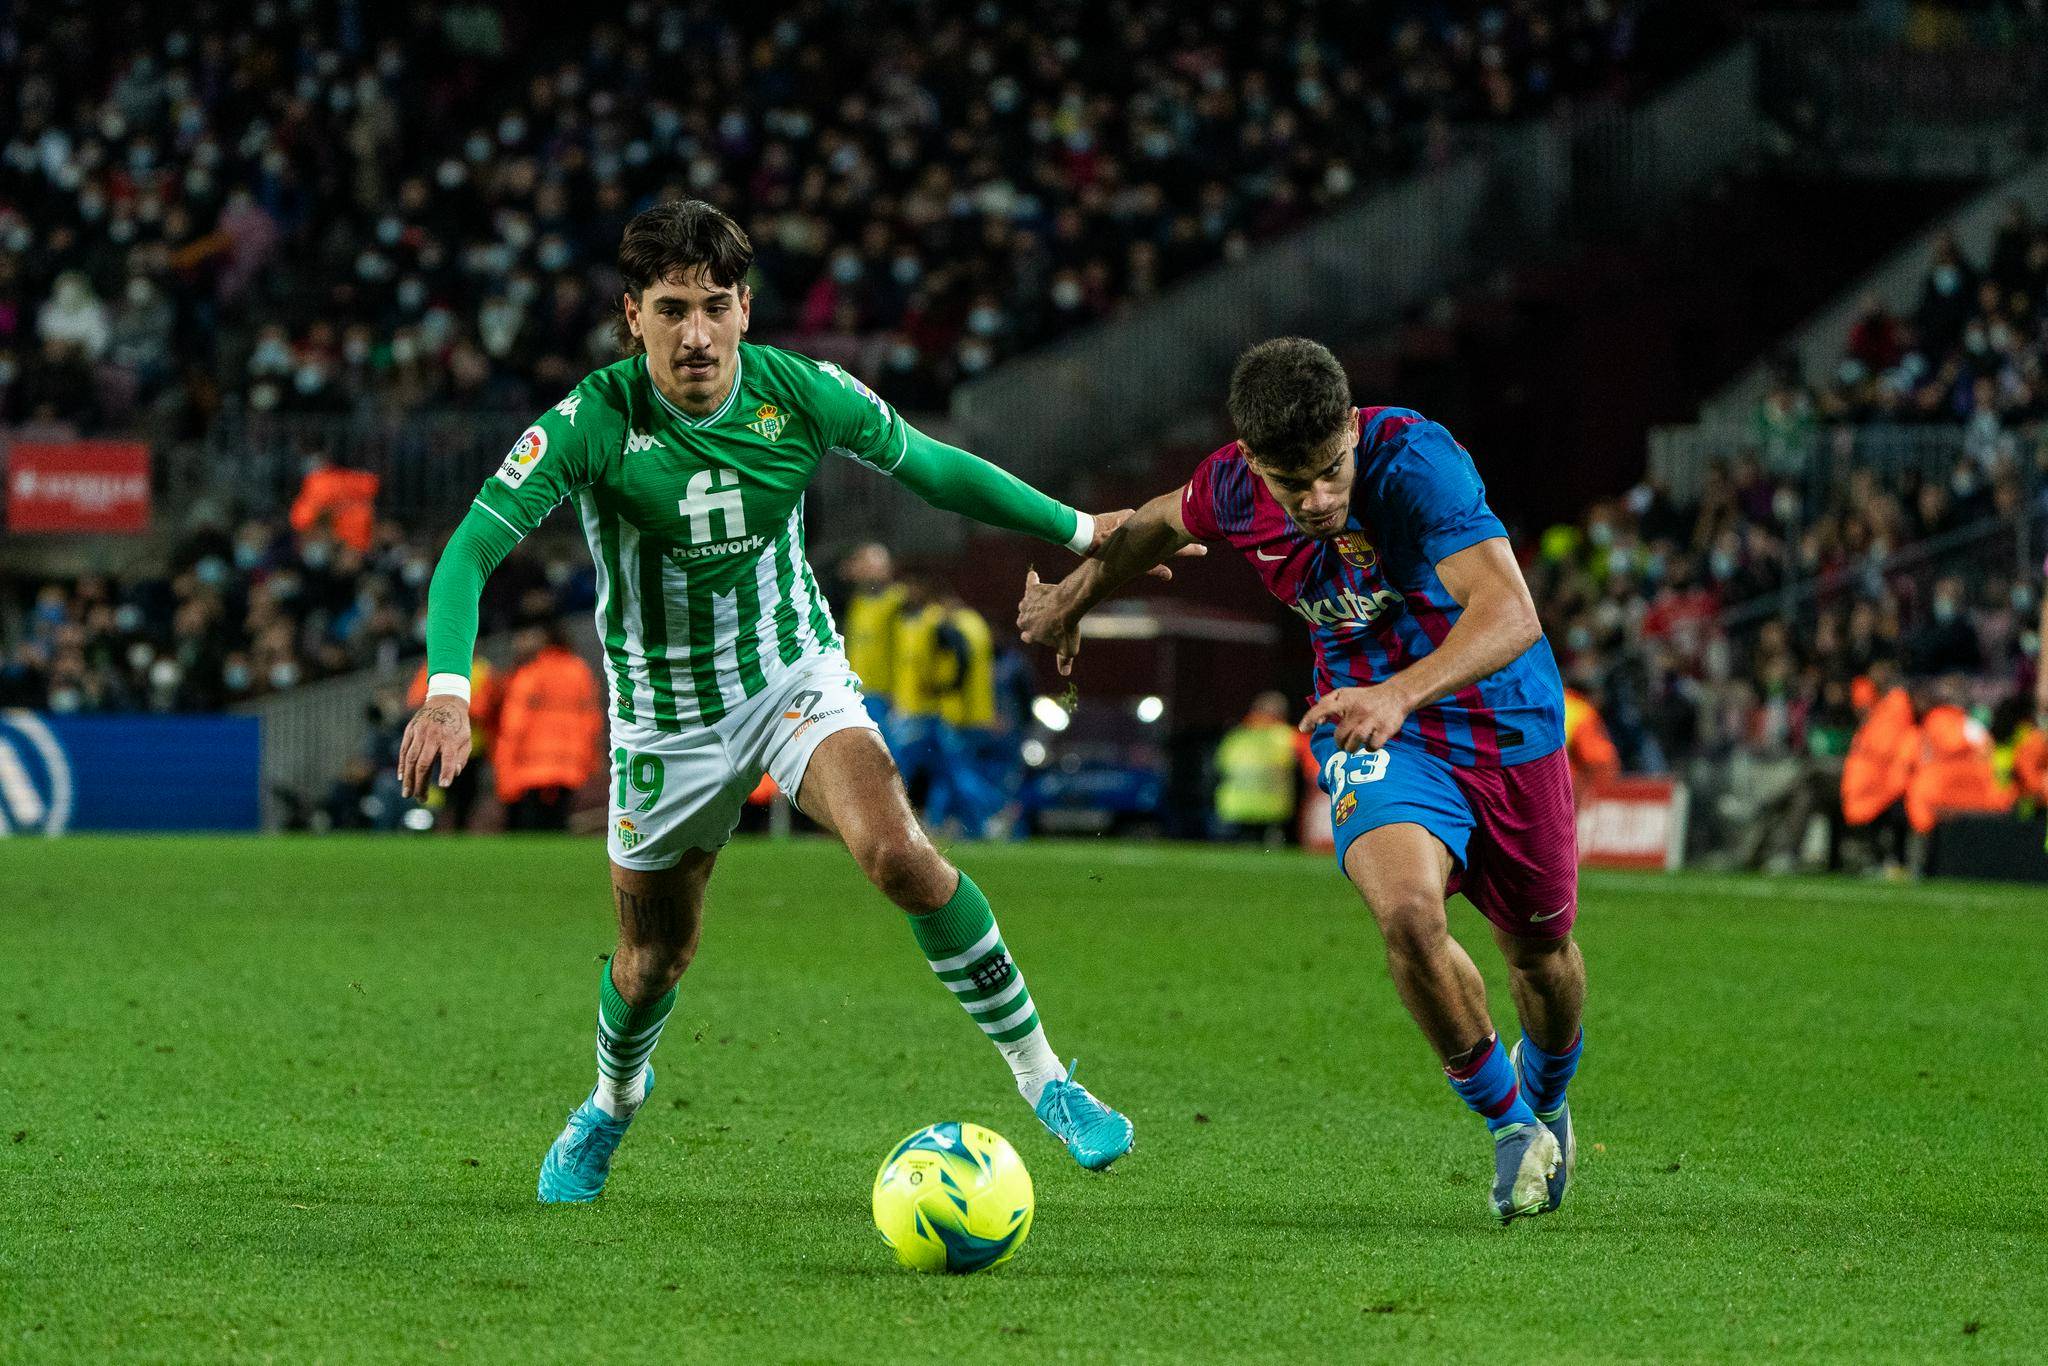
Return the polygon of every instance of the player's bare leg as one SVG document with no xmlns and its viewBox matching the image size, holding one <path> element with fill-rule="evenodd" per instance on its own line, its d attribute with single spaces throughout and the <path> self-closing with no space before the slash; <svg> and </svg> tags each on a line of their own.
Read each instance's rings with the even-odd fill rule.
<svg viewBox="0 0 2048 1366">
<path fill-rule="evenodd" d="M 597 1083 L 590 1096 L 575 1110 L 543 1161 L 537 1196 L 544 1203 L 582 1203 L 595 1199 L 607 1181 L 613 1153 L 654 1082 L 650 1058 L 675 1000 L 678 981 L 694 956 L 699 938 L 704 891 L 716 858 L 715 852 L 691 850 L 669 869 L 643 870 L 611 865 L 612 895 L 618 922 L 618 941 L 601 977 L 597 1031 Z"/>
<path fill-rule="evenodd" d="M 842 840 L 869 881 L 908 915 L 912 930 L 930 966 L 1011 1066 L 1018 1088 L 1038 1116 L 1084 1167 L 1100 1170 L 1130 1150 L 1131 1123 L 1074 1082 L 1051 1049 L 1021 971 L 1012 960 L 988 903 L 975 883 L 939 853 L 916 818 L 894 764 L 878 736 L 867 728 L 849 728 L 828 736 L 810 757 L 796 798 L 799 808 Z"/>
<path fill-rule="evenodd" d="M 1360 892 L 1380 929 L 1396 991 L 1443 1063 L 1452 1065 L 1493 1033 L 1487 1009 L 1484 982 L 1470 956 L 1448 932 L 1444 891 L 1453 867 L 1448 849 L 1420 825 L 1401 823 L 1370 830 L 1350 845 L 1344 871 Z"/>
<path fill-rule="evenodd" d="M 1406 1007 L 1443 1062 L 1450 1085 L 1486 1122 L 1496 1144 L 1492 1207 L 1503 1221 L 1549 1208 L 1549 1180 L 1562 1164 L 1558 1143 L 1520 1097 L 1512 1066 L 1497 1040 L 1486 1006 L 1484 982 L 1469 955 L 1448 932 L 1444 893 L 1454 862 L 1439 839 L 1418 824 L 1396 823 L 1365 832 L 1350 845 L 1344 869 L 1367 903 L 1385 942 L 1390 973 Z"/>
<path fill-rule="evenodd" d="M 1512 1052 L 1517 1081 L 1532 1111 L 1558 1142 L 1563 1159 L 1549 1180 L 1549 1209 L 1560 1206 L 1575 1168 L 1576 1143 L 1566 1088 L 1577 1067 L 1582 1044 L 1581 1022 L 1586 991 L 1585 965 L 1579 948 L 1570 934 L 1546 940 L 1513 935 L 1495 926 L 1493 931 L 1510 971 L 1510 985 L 1525 1036 Z"/>
</svg>

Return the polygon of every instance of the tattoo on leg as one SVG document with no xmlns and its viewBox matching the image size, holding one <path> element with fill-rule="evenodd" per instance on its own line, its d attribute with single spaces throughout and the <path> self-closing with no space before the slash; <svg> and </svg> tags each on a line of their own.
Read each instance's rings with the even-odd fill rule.
<svg viewBox="0 0 2048 1366">
<path fill-rule="evenodd" d="M 667 894 L 644 895 L 614 887 L 614 897 L 619 921 L 626 930 L 628 938 L 638 943 L 678 943 L 687 937 L 687 927 L 675 896 Z"/>
</svg>

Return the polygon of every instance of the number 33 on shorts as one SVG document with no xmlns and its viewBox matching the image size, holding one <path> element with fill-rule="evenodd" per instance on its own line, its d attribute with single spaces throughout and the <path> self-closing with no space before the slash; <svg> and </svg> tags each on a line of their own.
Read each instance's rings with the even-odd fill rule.
<svg viewBox="0 0 2048 1366">
<path fill-rule="evenodd" d="M 1342 824 L 1356 811 L 1357 794 L 1347 789 L 1379 781 L 1385 777 L 1393 756 L 1387 749 L 1350 752 L 1338 751 L 1330 755 L 1323 768 L 1322 779 L 1331 800 L 1331 817 L 1334 824 Z"/>
</svg>

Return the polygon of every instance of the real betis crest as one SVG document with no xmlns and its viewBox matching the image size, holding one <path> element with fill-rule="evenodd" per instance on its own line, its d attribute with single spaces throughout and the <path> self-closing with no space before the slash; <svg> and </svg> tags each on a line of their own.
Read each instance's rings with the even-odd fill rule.
<svg viewBox="0 0 2048 1366">
<path fill-rule="evenodd" d="M 756 411 L 756 420 L 746 424 L 748 428 L 755 431 L 771 442 L 777 441 L 785 428 L 787 420 L 773 404 L 761 404 Z"/>
</svg>

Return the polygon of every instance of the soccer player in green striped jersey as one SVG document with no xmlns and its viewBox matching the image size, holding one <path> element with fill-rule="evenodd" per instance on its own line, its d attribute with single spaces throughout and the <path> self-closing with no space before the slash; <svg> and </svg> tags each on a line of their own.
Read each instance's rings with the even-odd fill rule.
<svg viewBox="0 0 2048 1366">
<path fill-rule="evenodd" d="M 401 783 L 412 796 L 459 773 L 469 754 L 468 677 L 482 583 L 495 566 L 560 503 L 572 505 L 597 569 L 597 620 L 610 696 L 611 808 L 607 834 L 619 940 L 598 984 L 597 1082 L 544 1159 L 538 1189 L 542 1202 L 590 1201 L 603 1189 L 613 1152 L 652 1084 L 651 1055 L 696 946 L 707 878 L 764 770 L 802 811 L 841 838 L 872 883 L 902 910 L 929 965 L 1006 1059 L 1028 1104 L 1085 1168 L 1101 1169 L 1130 1149 L 1131 1123 L 1076 1084 L 1049 1045 L 1035 1003 L 978 887 L 931 846 L 868 714 L 803 548 L 803 494 L 824 458 L 848 457 L 899 481 L 933 505 L 1090 554 L 1127 514 L 1083 515 L 972 455 L 927 438 L 839 366 L 747 342 L 751 246 L 740 227 L 707 203 L 676 200 L 641 213 L 626 228 L 619 259 L 632 355 L 593 373 L 523 432 L 455 530 L 432 579 L 428 610 L 429 696 L 406 730 L 399 760 Z"/>
</svg>

